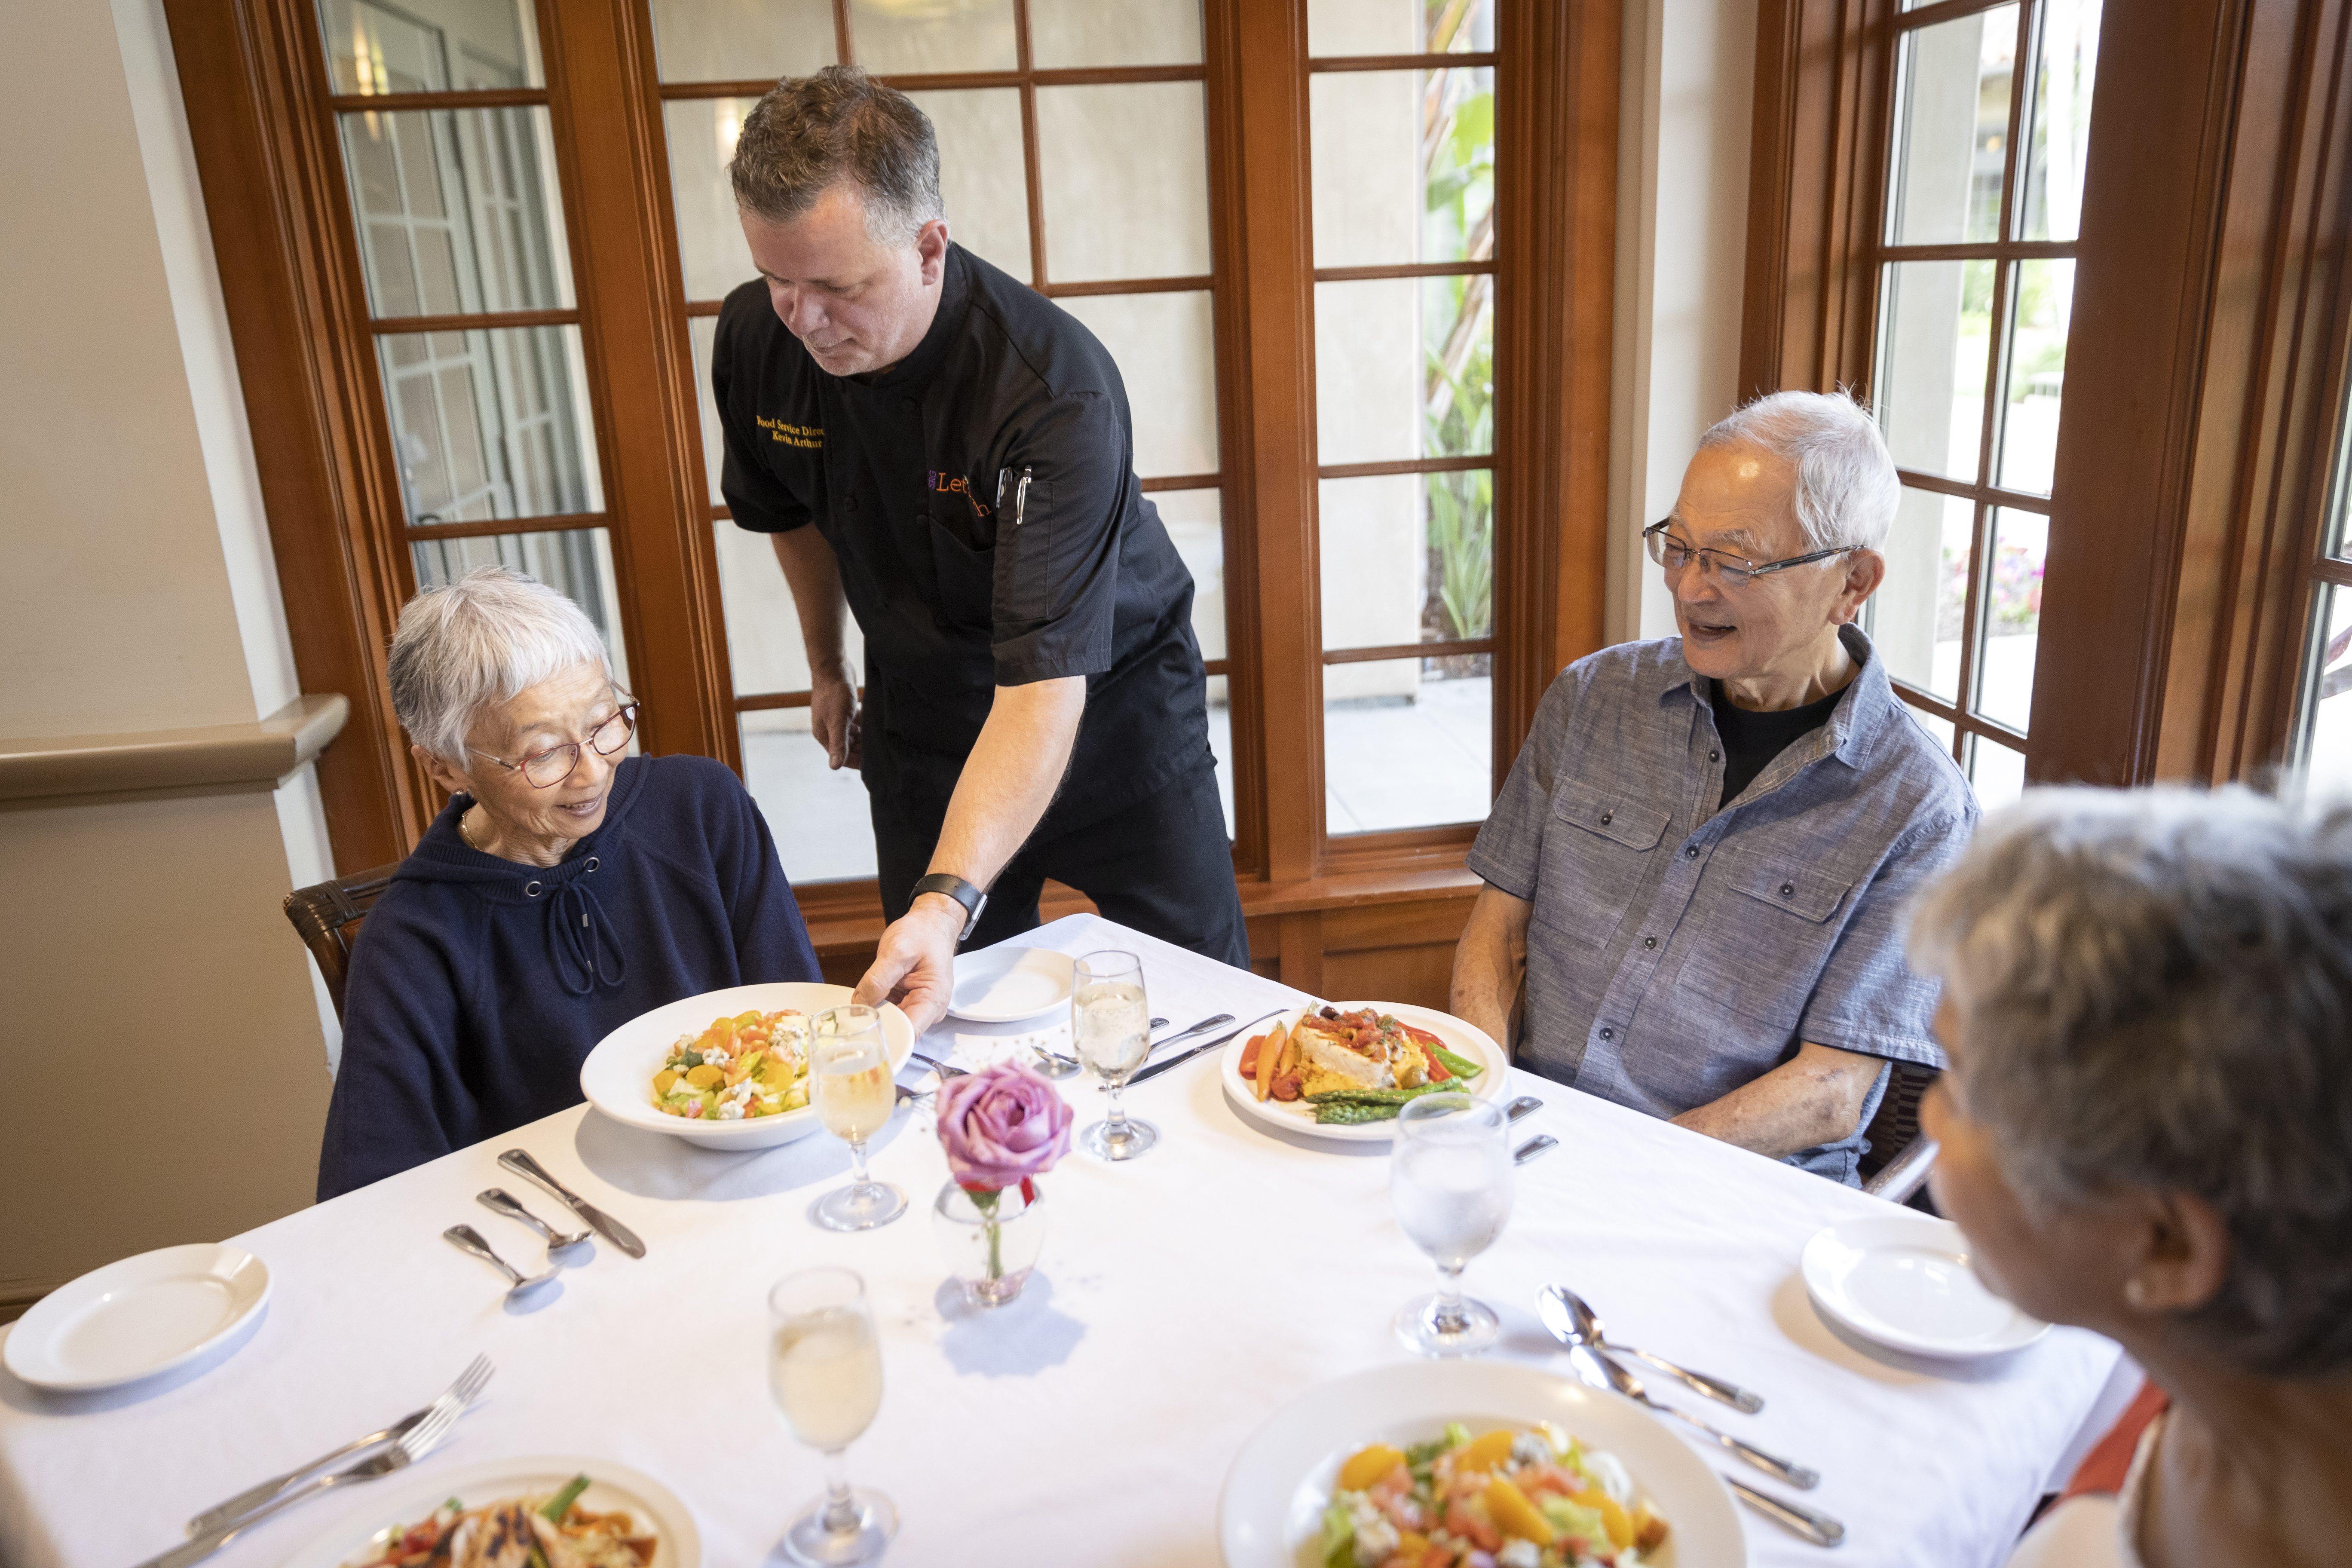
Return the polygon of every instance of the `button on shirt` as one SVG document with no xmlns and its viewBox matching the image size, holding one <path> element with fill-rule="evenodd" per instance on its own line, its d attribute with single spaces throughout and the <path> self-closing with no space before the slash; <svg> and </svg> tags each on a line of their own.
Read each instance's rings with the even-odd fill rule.
<svg viewBox="0 0 2352 1568">
<path fill-rule="evenodd" d="M 837 377 L 823 371 L 773 313 L 763 280 L 743 284 L 724 301 L 713 341 L 712 382 L 725 444 L 722 490 L 737 525 L 772 533 L 814 523 L 835 553 L 845 595 L 866 640 L 865 779 L 870 790 L 919 816 L 942 812 L 999 686 L 1083 675 L 1088 695 L 1066 787 L 1039 832 L 1078 827 L 1148 795 L 1186 769 L 1209 763 L 1203 666 L 1190 622 L 1194 584 L 1133 472 L 1130 408 L 1111 356 L 1076 320 L 995 268 L 951 244 L 934 322 L 908 358 L 870 376 Z M 1016 493 L 1022 468 L 1031 471 L 1024 500 Z"/>
<path fill-rule="evenodd" d="M 1722 810 L 1723 750 L 1706 682 L 1688 668 L 1678 638 L 1620 645 L 1571 664 L 1553 683 L 1467 864 L 1489 883 L 1531 903 L 1519 1061 L 1546 1076 L 1664 1118 L 1711 1102 L 1790 1060 L 1801 1042 L 1941 1068 L 1945 1059 L 1928 1032 L 1938 988 L 1905 963 L 1902 919 L 1908 900 L 1962 851 L 1979 813 L 1953 760 L 1903 709 L 1864 635 L 1848 626 L 1840 635 L 1861 668 L 1822 726 L 1791 744 Z M 1790 1163 L 1851 1184 L 1864 1143 L 1854 1136 L 1789 1157 Z"/>
</svg>

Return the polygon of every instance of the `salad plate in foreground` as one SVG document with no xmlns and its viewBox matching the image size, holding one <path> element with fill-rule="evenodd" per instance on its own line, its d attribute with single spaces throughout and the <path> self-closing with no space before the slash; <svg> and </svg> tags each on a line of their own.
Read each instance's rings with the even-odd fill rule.
<svg viewBox="0 0 2352 1568">
<path fill-rule="evenodd" d="M 1246 1443 L 1229 1468 L 1220 1501 L 1219 1544 L 1226 1568 L 1385 1568 L 1395 1563 L 1491 1562 L 1503 1568 L 1728 1568 L 1747 1562 L 1744 1533 L 1727 1489 L 1690 1448 L 1633 1403 L 1522 1364 L 1488 1361 L 1392 1364 L 1321 1386 L 1278 1411 Z"/>
<path fill-rule="evenodd" d="M 1396 1003 L 1343 1002 L 1285 1014 L 1268 1031 L 1237 1038 L 1220 1054 L 1220 1072 L 1227 1096 L 1244 1116 L 1265 1126 L 1338 1142 L 1388 1142 L 1393 1137 L 1396 1110 L 1409 1099 L 1429 1092 L 1463 1091 L 1481 1100 L 1496 1100 L 1507 1090 L 1508 1057 L 1492 1038 L 1471 1024 L 1433 1009 Z"/>
<path fill-rule="evenodd" d="M 669 1490 L 647 1476 L 607 1460 L 575 1457 L 534 1457 L 486 1461 L 466 1467 L 403 1475 L 365 1488 L 365 1501 L 286 1561 L 285 1568 L 460 1568 L 526 1561 L 532 1547 L 550 1568 L 700 1568 L 700 1546 L 692 1516 Z M 527 1531 L 520 1552 L 506 1549 Z"/>
<path fill-rule="evenodd" d="M 806 1077 L 808 1032 L 817 1014 L 851 1002 L 851 987 L 817 983 L 767 983 L 732 987 L 692 996 L 644 1014 L 614 1030 L 593 1049 L 579 1071 L 583 1095 L 601 1114 L 625 1125 L 728 1152 L 772 1148 L 817 1131 L 815 1112 L 809 1107 Z M 894 1004 L 881 1007 L 892 1073 L 905 1065 L 915 1041 L 911 1024 Z"/>
</svg>

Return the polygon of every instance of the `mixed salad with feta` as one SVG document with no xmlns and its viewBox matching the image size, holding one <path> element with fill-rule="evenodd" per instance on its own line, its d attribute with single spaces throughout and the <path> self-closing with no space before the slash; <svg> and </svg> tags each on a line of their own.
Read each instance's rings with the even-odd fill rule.
<svg viewBox="0 0 2352 1568">
<path fill-rule="evenodd" d="M 682 1118 L 726 1121 L 777 1115 L 809 1104 L 807 1068 L 810 1020 L 801 1010 L 786 1009 L 768 1013 L 751 1012 L 718 1019 L 698 1035 L 680 1036 L 652 1080 L 654 1104 L 664 1113 Z"/>
<path fill-rule="evenodd" d="M 1530 1429 L 1496 1428 L 1474 1436 L 1467 1426 L 1454 1422 L 1436 1439 L 1404 1449 L 1377 1443 L 1352 1455 L 1341 1467 L 1323 1520 L 1322 1563 L 1329 1568 L 1642 1568 L 1668 1535 L 1667 1522 L 1636 1492 L 1622 1462 L 1546 1423 Z"/>
</svg>

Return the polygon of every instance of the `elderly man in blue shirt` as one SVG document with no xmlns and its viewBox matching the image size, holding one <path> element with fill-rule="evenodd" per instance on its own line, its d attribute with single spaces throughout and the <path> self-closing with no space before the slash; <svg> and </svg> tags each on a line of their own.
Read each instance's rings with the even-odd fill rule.
<svg viewBox="0 0 2352 1568">
<path fill-rule="evenodd" d="M 1679 637 L 1616 646 L 1573 663 L 1554 682 L 1467 863 L 1485 879 L 1454 959 L 1452 1009 L 1512 1046 L 1517 1061 L 1546 1076 L 1851 1185 L 1892 1060 L 1942 1066 L 1929 1026 L 1937 988 L 1905 964 L 1901 915 L 1913 892 L 1963 849 L 1979 809 L 1952 758 L 1904 709 L 1855 617 L 1885 574 L 1882 545 L 1900 500 L 1897 474 L 1874 421 L 1848 397 L 1789 391 L 1759 399 L 1710 429 L 1688 468 L 1673 513 L 1643 534 L 1673 595 Z"/>
</svg>

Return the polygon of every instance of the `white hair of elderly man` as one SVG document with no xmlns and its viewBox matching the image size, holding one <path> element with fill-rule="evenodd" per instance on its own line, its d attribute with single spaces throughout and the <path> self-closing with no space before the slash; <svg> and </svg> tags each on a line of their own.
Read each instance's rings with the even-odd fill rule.
<svg viewBox="0 0 2352 1568">
<path fill-rule="evenodd" d="M 1795 471 L 1794 510 L 1811 551 L 1882 548 L 1900 502 L 1901 487 L 1895 465 L 1873 415 L 1846 394 L 1783 391 L 1759 397 L 1713 426 L 1699 441 L 1700 450 L 1738 445 L 1758 447 L 1788 462 Z"/>
</svg>

